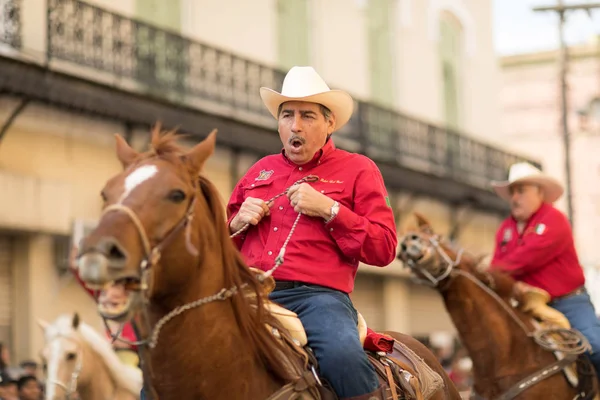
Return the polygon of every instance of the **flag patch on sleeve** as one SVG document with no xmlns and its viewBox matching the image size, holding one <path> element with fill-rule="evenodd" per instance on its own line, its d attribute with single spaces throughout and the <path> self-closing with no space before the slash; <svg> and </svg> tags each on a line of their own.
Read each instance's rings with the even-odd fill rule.
<svg viewBox="0 0 600 400">
<path fill-rule="evenodd" d="M 542 223 L 538 224 L 537 224 L 535 228 L 535 232 L 536 234 L 541 235 L 545 232 L 546 228 L 546 225 Z"/>
</svg>

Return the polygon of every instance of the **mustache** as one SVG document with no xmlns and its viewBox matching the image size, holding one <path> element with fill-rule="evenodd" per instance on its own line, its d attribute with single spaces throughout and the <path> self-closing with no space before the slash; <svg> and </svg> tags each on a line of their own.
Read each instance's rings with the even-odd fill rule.
<svg viewBox="0 0 600 400">
<path fill-rule="evenodd" d="M 301 144 L 305 144 L 306 140 L 306 139 L 298 135 L 293 134 L 288 141 L 288 142 L 290 145 L 296 140 L 301 142 Z"/>
</svg>

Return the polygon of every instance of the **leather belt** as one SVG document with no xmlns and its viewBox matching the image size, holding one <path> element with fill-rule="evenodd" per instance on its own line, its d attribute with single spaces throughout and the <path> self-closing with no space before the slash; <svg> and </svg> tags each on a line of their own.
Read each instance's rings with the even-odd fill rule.
<svg viewBox="0 0 600 400">
<path fill-rule="evenodd" d="M 575 296 L 587 293 L 586 287 L 582 286 L 564 295 L 556 297 L 549 303 L 557 303 L 555 302 L 562 300 Z"/>
<path fill-rule="evenodd" d="M 276 281 L 275 283 L 275 287 L 273 291 L 273 292 L 283 290 L 295 288 L 302 286 L 318 286 L 316 285 L 298 281 Z"/>
</svg>

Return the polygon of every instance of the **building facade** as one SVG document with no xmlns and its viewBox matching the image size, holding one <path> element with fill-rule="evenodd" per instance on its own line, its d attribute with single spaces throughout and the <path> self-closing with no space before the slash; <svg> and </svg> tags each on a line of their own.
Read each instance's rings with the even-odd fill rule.
<svg viewBox="0 0 600 400">
<path fill-rule="evenodd" d="M 120 131 L 138 150 L 147 146 L 149 127 L 158 120 L 192 135 L 191 144 L 218 127 L 218 149 L 206 167 L 205 174 L 216 183 L 225 201 L 240 176 L 260 157 L 280 150 L 275 122 L 262 105 L 258 92 L 260 85 L 280 89 L 284 73 L 290 65 L 312 64 L 333 88 L 347 89 L 356 98 L 355 116 L 334 138 L 339 147 L 369 155 L 380 167 L 392 199 L 400 236 L 412 221 L 411 211 L 419 211 L 430 218 L 435 228 L 475 253 L 491 250 L 494 232 L 507 208 L 488 190 L 489 179 L 504 179 L 508 165 L 523 158 L 476 139 L 498 130 L 497 73 L 491 35 L 491 1 L 470 0 L 380 0 L 358 1 L 259 0 L 255 1 L 137 0 L 84 2 L 77 0 L 0 0 L 0 285 L 0 339 L 9 343 L 16 359 L 36 356 L 43 342 L 36 318 L 49 320 L 64 312 L 78 311 L 84 319 L 101 329 L 93 301 L 78 287 L 66 269 L 66 258 L 76 229 L 93 226 L 101 211 L 100 190 L 105 181 L 119 170 L 112 134 Z M 412 283 L 397 260 L 384 269 L 361 265 L 352 299 L 372 328 L 394 330 L 420 336 L 439 330 L 453 331 L 438 292 Z"/>
</svg>

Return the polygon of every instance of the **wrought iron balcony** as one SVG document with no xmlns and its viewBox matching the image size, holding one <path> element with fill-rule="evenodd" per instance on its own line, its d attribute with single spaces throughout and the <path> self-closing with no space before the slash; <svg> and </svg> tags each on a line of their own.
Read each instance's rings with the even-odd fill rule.
<svg viewBox="0 0 600 400">
<path fill-rule="evenodd" d="M 0 0 L 0 43 L 5 43 L 16 49 L 21 48 L 21 0 Z"/>
<path fill-rule="evenodd" d="M 195 108 L 195 100 L 209 102 L 262 118 L 269 116 L 258 95 L 260 86 L 281 87 L 284 72 L 241 57 L 140 21 L 128 18 L 78 0 L 48 0 L 47 43 L 47 54 L 49 62 L 58 61 L 133 82 L 147 94 L 181 102 Z M 375 161 L 434 175 L 465 183 L 481 189 L 487 188 L 491 179 L 505 179 L 509 165 L 525 158 L 495 148 L 449 130 L 361 100 L 356 100 L 354 114 L 350 122 L 339 134 L 343 146 L 371 156 Z M 19 16 L 17 10 L 9 15 L 12 20 Z M 12 4 L 18 4 L 18 0 L 0 0 Z"/>
</svg>

